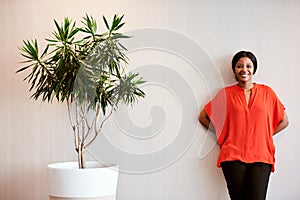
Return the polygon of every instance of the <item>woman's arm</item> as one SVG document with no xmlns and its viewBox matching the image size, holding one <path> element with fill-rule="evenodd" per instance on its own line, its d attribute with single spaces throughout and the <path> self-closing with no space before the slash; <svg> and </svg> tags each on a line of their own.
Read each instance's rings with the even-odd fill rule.
<svg viewBox="0 0 300 200">
<path fill-rule="evenodd" d="M 283 118 L 278 124 L 276 130 L 275 129 L 274 135 L 281 131 L 288 126 L 289 122 L 288 117 L 285 111 L 284 114 Z"/>
<path fill-rule="evenodd" d="M 215 130 L 212 124 L 210 119 L 209 118 L 209 117 L 206 112 L 205 109 L 202 109 L 198 116 L 198 119 L 201 124 L 207 129 L 211 130 L 211 131 L 215 132 Z"/>
</svg>

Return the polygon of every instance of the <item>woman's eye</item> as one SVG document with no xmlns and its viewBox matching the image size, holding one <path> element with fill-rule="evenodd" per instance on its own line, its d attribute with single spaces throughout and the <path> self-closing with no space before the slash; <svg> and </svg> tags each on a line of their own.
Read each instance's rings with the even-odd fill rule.
<svg viewBox="0 0 300 200">
<path fill-rule="evenodd" d="M 240 65 L 235 66 L 238 68 L 242 68 L 242 66 Z"/>
<path fill-rule="evenodd" d="M 252 66 L 250 65 L 248 65 L 247 68 L 252 68 Z"/>
</svg>

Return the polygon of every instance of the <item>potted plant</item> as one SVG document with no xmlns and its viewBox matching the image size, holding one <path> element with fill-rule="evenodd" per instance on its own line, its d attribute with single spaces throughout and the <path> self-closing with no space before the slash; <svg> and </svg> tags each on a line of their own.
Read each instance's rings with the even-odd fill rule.
<svg viewBox="0 0 300 200">
<path fill-rule="evenodd" d="M 53 193 L 50 192 L 50 198 L 56 199 L 60 197 L 64 198 L 68 197 L 64 194 L 61 184 L 66 182 L 66 185 L 76 192 L 83 190 L 84 185 L 92 180 L 84 180 L 89 176 L 101 179 L 98 175 L 93 174 L 98 163 L 93 162 L 87 163 L 85 157 L 86 150 L 95 140 L 99 135 L 105 122 L 111 117 L 113 112 L 121 102 L 129 106 L 138 101 L 138 97 L 144 97 L 145 93 L 138 87 L 145 82 L 137 73 L 128 73 L 124 70 L 128 60 L 125 54 L 126 49 L 120 42 L 121 39 L 129 37 L 117 31 L 124 25 L 123 16 L 114 15 L 111 26 L 103 15 L 103 20 L 107 30 L 102 34 L 97 33 L 97 21 L 91 16 L 85 15 L 82 20 L 82 27 L 77 27 L 75 22 L 67 18 L 60 24 L 54 19 L 56 29 L 52 33 L 52 37 L 46 40 L 46 44 L 44 49 L 40 51 L 37 40 L 24 40 L 23 44 L 20 48 L 21 54 L 25 59 L 25 65 L 16 72 L 30 71 L 24 79 L 31 85 L 30 90 L 32 94 L 31 98 L 35 100 L 41 99 L 41 101 L 51 103 L 54 99 L 62 103 L 66 103 L 70 123 L 73 131 L 75 148 L 78 155 L 78 167 L 74 167 L 74 163 L 59 163 L 58 166 L 62 168 L 57 171 L 52 171 L 56 168 L 53 164 L 48 166 L 50 177 L 50 187 Z M 85 175 L 76 183 L 67 177 L 62 177 L 56 181 L 57 173 L 72 174 L 83 173 L 87 171 L 93 172 L 89 175 Z M 78 194 L 74 197 L 71 193 L 70 198 L 96 197 L 99 194 Z M 95 186 L 97 190 L 101 192 L 100 186 Z M 57 184 L 60 185 L 58 189 L 53 189 Z M 68 168 L 72 168 L 72 172 L 67 172 Z M 108 195 L 111 191 L 101 193 Z M 108 182 L 102 184 L 105 188 Z M 112 181 L 115 186 L 117 181 Z M 91 189 L 92 186 L 87 186 Z"/>
</svg>

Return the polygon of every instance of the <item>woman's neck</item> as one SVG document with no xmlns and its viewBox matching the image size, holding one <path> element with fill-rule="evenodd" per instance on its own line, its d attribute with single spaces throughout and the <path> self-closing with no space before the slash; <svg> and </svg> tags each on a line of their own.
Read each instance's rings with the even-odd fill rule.
<svg viewBox="0 0 300 200">
<path fill-rule="evenodd" d="M 250 82 L 239 82 L 238 85 L 242 88 L 246 90 L 249 90 L 253 88 L 254 84 L 252 81 L 248 81 Z"/>
</svg>

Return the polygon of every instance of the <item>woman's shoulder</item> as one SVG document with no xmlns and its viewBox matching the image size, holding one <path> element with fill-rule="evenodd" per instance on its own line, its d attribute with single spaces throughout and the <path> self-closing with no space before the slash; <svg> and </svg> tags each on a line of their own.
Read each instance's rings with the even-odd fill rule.
<svg viewBox="0 0 300 200">
<path fill-rule="evenodd" d="M 263 84 L 256 84 L 256 89 L 261 92 L 265 92 L 265 93 L 275 96 L 277 96 L 275 92 L 269 85 Z"/>
<path fill-rule="evenodd" d="M 219 97 L 221 96 L 226 97 L 227 95 L 227 97 L 237 94 L 235 93 L 239 91 L 240 90 L 244 90 L 236 84 L 233 85 L 227 86 L 226 86 L 222 88 L 218 91 L 216 96 L 220 96 Z"/>
<path fill-rule="evenodd" d="M 226 92 L 230 92 L 240 90 L 241 90 L 243 89 L 236 84 L 232 84 L 234 85 L 227 86 L 223 88 Z"/>
<path fill-rule="evenodd" d="M 273 92 L 273 89 L 269 86 L 268 85 L 259 83 L 255 83 L 255 87 L 258 89 L 268 91 Z"/>
<path fill-rule="evenodd" d="M 237 85 L 229 85 L 231 86 L 226 86 L 218 90 L 217 94 L 224 93 L 228 93 L 237 89 L 236 86 Z"/>
</svg>

